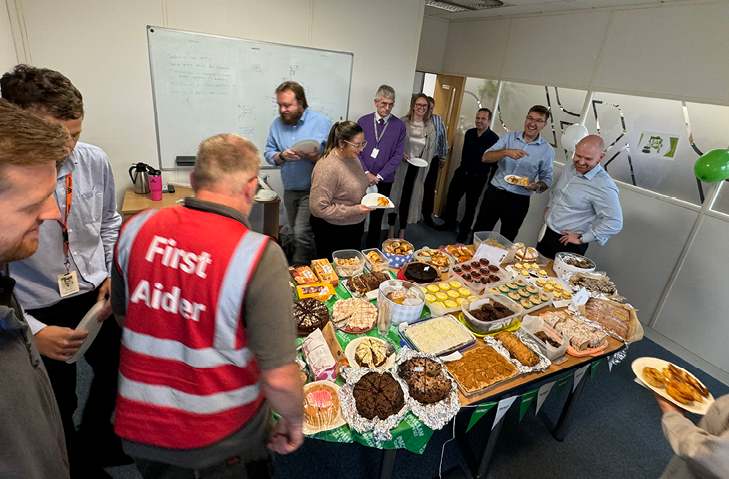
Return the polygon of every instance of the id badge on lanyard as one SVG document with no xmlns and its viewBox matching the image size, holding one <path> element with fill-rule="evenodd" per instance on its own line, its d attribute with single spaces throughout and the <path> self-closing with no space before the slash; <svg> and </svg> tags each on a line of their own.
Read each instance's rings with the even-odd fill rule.
<svg viewBox="0 0 729 479">
<path fill-rule="evenodd" d="M 381 133 L 378 134 L 377 127 L 377 122 L 373 114 L 374 129 L 376 144 L 371 153 L 371 158 L 377 158 L 379 151 L 379 143 L 389 125 L 389 121 L 386 122 Z"/>
<path fill-rule="evenodd" d="M 66 273 L 57 276 L 60 297 L 65 297 L 75 293 L 79 292 L 79 285 L 76 271 L 70 271 L 69 250 L 70 248 L 67 224 L 72 204 L 72 197 L 73 187 L 72 172 L 66 175 L 66 186 L 65 191 L 66 195 L 65 212 L 64 218 L 58 220 L 61 226 L 65 257 L 65 261 Z"/>
</svg>

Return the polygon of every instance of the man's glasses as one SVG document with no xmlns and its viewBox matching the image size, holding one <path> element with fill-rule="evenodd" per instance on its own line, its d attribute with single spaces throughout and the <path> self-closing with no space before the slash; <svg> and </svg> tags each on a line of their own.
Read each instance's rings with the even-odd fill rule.
<svg viewBox="0 0 729 479">
<path fill-rule="evenodd" d="M 527 121 L 539 123 L 546 123 L 546 120 L 540 119 L 536 119 L 532 117 L 528 116 L 526 118 Z"/>
<path fill-rule="evenodd" d="M 367 142 L 365 139 L 362 143 L 353 143 L 346 140 L 342 140 L 349 144 L 353 146 L 357 149 L 362 148 L 362 149 L 366 148 Z"/>
</svg>

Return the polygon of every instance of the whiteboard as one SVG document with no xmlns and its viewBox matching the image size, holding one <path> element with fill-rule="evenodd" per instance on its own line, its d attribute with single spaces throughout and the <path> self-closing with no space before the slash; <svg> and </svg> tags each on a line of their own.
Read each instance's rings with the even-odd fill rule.
<svg viewBox="0 0 729 479">
<path fill-rule="evenodd" d="M 179 169 L 176 160 L 178 156 L 194 156 L 201 141 L 211 136 L 222 133 L 235 133 L 253 141 L 260 151 L 263 165 L 268 165 L 263 157 L 270 124 L 279 116 L 276 101 L 275 89 L 284 81 L 295 81 L 304 87 L 309 109 L 323 114 L 333 122 L 348 118 L 348 113 L 353 54 L 189 32 L 151 26 L 147 26 L 147 35 L 160 169 L 166 170 Z"/>
</svg>

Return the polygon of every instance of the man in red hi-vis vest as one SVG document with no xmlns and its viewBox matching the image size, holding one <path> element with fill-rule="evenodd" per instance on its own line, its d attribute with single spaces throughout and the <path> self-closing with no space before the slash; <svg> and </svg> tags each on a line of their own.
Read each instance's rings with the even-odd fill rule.
<svg viewBox="0 0 729 479">
<path fill-rule="evenodd" d="M 208 138 L 200 145 L 191 177 L 195 197 L 186 198 L 184 206 L 144 211 L 124 224 L 116 249 L 112 288 L 112 308 L 123 330 L 115 424 L 115 431 L 122 439 L 125 452 L 133 457 L 144 478 L 204 477 L 209 478 L 274 477 L 270 449 L 285 455 L 302 445 L 303 395 L 295 354 L 295 332 L 286 259 L 280 247 L 266 237 L 250 230 L 247 219 L 256 189 L 260 158 L 258 150 L 250 141 L 229 133 Z M 281 416 L 272 428 L 272 409 Z"/>
</svg>

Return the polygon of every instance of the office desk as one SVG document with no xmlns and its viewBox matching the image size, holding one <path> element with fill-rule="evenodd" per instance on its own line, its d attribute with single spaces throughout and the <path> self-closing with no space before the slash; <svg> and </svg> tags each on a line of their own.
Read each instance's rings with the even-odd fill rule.
<svg viewBox="0 0 729 479">
<path fill-rule="evenodd" d="M 162 201 L 152 201 L 149 193 L 145 194 L 135 194 L 133 188 L 126 189 L 122 207 L 122 217 L 124 222 L 140 211 L 150 208 L 164 208 L 182 205 L 177 201 L 193 194 L 193 190 L 189 188 L 177 186 L 174 193 L 162 193 Z M 279 206 L 281 201 L 278 197 L 274 200 L 263 202 L 258 202 L 254 201 L 254 204 L 262 204 L 264 209 L 263 229 L 262 233 L 272 237 L 278 241 L 279 221 Z"/>
</svg>

